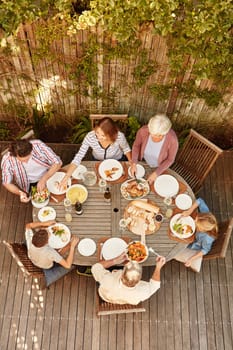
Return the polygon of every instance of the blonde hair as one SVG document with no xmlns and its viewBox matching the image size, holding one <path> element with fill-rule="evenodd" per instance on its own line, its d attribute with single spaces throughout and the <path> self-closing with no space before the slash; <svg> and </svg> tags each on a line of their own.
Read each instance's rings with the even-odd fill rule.
<svg viewBox="0 0 233 350">
<path fill-rule="evenodd" d="M 150 133 L 156 135 L 166 135 L 169 131 L 171 128 L 172 124 L 170 120 L 167 116 L 162 114 L 157 114 L 159 115 L 156 115 L 149 120 L 148 127 Z"/>
<path fill-rule="evenodd" d="M 142 267 L 135 261 L 129 261 L 124 267 L 121 278 L 124 285 L 125 285 L 128 287 L 133 287 L 141 280 L 142 274 Z"/>
<path fill-rule="evenodd" d="M 196 226 L 198 231 L 202 231 L 208 233 L 209 235 L 214 237 L 217 238 L 218 234 L 218 226 L 216 218 L 212 213 L 208 212 L 209 213 L 198 213 L 196 217 Z"/>
</svg>

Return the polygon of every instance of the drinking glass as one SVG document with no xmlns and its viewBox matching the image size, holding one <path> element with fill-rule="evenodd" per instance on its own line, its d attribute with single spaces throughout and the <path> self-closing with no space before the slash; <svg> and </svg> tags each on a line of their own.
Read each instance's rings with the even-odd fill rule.
<svg viewBox="0 0 233 350">
<path fill-rule="evenodd" d="M 99 189 L 100 192 L 103 193 L 105 192 L 107 186 L 107 182 L 103 179 L 101 178 L 98 183 Z"/>
<path fill-rule="evenodd" d="M 120 232 L 124 233 L 123 232 L 126 230 L 128 224 L 126 219 L 122 218 L 119 222 L 119 226 Z"/>
<path fill-rule="evenodd" d="M 83 180 L 84 184 L 88 186 L 92 186 L 96 184 L 97 178 L 97 177 L 94 171 L 88 171 L 84 173 L 83 176 Z"/>
</svg>

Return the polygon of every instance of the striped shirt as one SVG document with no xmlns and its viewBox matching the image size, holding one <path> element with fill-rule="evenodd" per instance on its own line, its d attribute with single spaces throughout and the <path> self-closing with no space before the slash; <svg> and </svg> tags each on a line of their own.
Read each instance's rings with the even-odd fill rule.
<svg viewBox="0 0 233 350">
<path fill-rule="evenodd" d="M 29 191 L 30 182 L 29 181 L 26 170 L 23 163 L 15 157 L 10 154 L 8 151 L 3 157 L 1 162 L 2 176 L 2 184 L 9 184 L 15 181 L 19 188 L 27 192 Z M 31 156 L 34 161 L 38 164 L 48 169 L 54 164 L 58 164 L 61 163 L 61 159 L 54 153 L 52 149 L 39 140 L 33 140 L 29 142 L 32 143 L 32 149 Z"/>
<path fill-rule="evenodd" d="M 78 153 L 76 155 L 72 162 L 74 164 L 78 166 L 79 165 L 86 154 L 90 146 L 92 149 L 92 153 L 94 158 L 99 160 L 110 159 L 114 159 L 119 160 L 122 158 L 123 154 L 125 154 L 131 151 L 130 147 L 123 133 L 119 131 L 118 134 L 116 141 L 110 145 L 106 148 L 103 148 L 99 142 L 96 136 L 95 131 L 91 131 L 86 135 L 80 148 Z"/>
</svg>

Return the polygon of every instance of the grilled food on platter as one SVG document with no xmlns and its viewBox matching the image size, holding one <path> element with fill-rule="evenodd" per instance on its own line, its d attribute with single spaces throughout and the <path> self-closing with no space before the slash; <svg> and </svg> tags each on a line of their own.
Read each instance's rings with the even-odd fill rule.
<svg viewBox="0 0 233 350">
<path fill-rule="evenodd" d="M 139 180 L 128 180 L 121 185 L 121 192 L 124 198 L 128 200 L 140 198 L 142 198 L 147 195 L 150 191 L 150 188 L 148 183 L 145 179 L 141 179 Z"/>
</svg>

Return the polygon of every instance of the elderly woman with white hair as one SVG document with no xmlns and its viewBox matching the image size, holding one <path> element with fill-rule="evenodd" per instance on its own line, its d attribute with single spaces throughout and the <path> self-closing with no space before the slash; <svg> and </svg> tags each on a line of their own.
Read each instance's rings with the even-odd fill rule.
<svg viewBox="0 0 233 350">
<path fill-rule="evenodd" d="M 160 114 L 155 116 L 150 119 L 148 124 L 140 128 L 137 133 L 132 149 L 132 173 L 135 174 L 136 172 L 136 165 L 139 160 L 145 160 L 148 165 L 152 168 L 156 169 L 149 175 L 148 180 L 151 185 L 157 177 L 172 165 L 175 159 L 178 149 L 178 140 L 175 131 L 171 129 L 172 124 L 169 118 L 165 115 Z"/>
<path fill-rule="evenodd" d="M 115 265 L 120 264 L 127 260 L 127 255 L 123 252 L 120 256 L 110 260 L 103 260 L 93 265 L 91 270 L 94 278 L 99 283 L 99 287 L 98 291 L 101 298 L 108 302 L 118 304 L 129 304 L 136 305 L 152 296 L 160 287 L 160 271 L 165 262 L 165 257 L 158 257 L 156 260 L 156 266 L 152 276 L 149 282 L 143 281 L 141 280 L 142 274 L 142 269 L 141 265 L 133 261 L 126 263 L 123 269 L 113 270 L 112 272 L 106 269 Z"/>
</svg>

